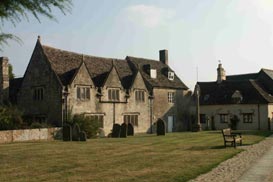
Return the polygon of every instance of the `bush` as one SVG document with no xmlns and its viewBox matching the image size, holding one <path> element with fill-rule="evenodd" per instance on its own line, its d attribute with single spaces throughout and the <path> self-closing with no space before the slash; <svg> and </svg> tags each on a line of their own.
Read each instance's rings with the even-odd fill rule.
<svg viewBox="0 0 273 182">
<path fill-rule="evenodd" d="M 42 128 L 47 128 L 51 126 L 46 123 L 34 122 L 32 123 L 31 123 L 30 127 L 31 129 Z"/>
<path fill-rule="evenodd" d="M 22 114 L 16 107 L 12 106 L 4 106 L 6 107 L 0 106 L 0 130 L 8 130 L 19 129 L 23 123 L 22 116 Z"/>
<path fill-rule="evenodd" d="M 73 120 L 73 124 L 78 124 L 80 128 L 80 130 L 85 132 L 87 137 L 87 138 L 91 138 L 96 136 L 99 130 L 99 121 L 91 118 L 92 117 L 86 117 L 82 114 L 76 114 L 78 115 L 74 115 Z"/>
</svg>

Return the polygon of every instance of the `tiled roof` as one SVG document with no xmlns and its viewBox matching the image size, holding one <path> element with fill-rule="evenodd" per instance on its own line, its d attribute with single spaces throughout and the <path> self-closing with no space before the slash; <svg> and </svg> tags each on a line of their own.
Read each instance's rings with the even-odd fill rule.
<svg viewBox="0 0 273 182">
<path fill-rule="evenodd" d="M 144 79 L 148 85 L 148 87 L 156 87 L 165 88 L 184 89 L 188 89 L 188 87 L 178 78 L 176 74 L 175 75 L 174 80 L 169 80 L 168 77 L 168 71 L 173 71 L 169 66 L 159 61 L 142 58 L 128 56 L 127 55 L 126 60 L 132 63 L 133 63 L 134 67 L 140 71 Z M 150 75 L 149 70 L 148 72 L 147 68 L 156 69 L 157 74 L 157 78 L 151 78 Z"/>
<path fill-rule="evenodd" d="M 168 69 L 172 71 L 168 66 L 164 64 L 159 61 L 151 60 L 142 58 L 128 57 L 124 60 L 120 59 L 106 58 L 91 56 L 67 51 L 54 48 L 48 46 L 42 45 L 42 48 L 45 55 L 50 63 L 52 68 L 60 79 L 63 85 L 67 85 L 71 83 L 72 80 L 80 66 L 82 62 L 84 62 L 94 83 L 98 87 L 103 86 L 107 77 L 113 66 L 115 67 L 117 71 L 123 87 L 127 89 L 131 87 L 137 71 L 140 71 L 148 88 L 157 87 L 167 88 L 182 89 L 189 89 L 176 75 L 173 81 L 169 80 L 167 75 Z M 151 79 L 149 75 L 145 72 L 144 65 L 150 65 L 150 67 L 157 70 L 157 79 Z"/>
<path fill-rule="evenodd" d="M 264 97 L 262 93 L 263 91 L 255 81 L 248 80 L 246 80 L 241 81 L 223 81 L 223 82 L 219 84 L 216 82 L 198 82 L 198 83 L 200 87 L 200 104 L 203 105 L 216 105 L 231 104 L 235 104 L 234 99 L 233 101 L 232 96 L 236 91 L 241 93 L 242 97 L 241 104 L 250 104 L 267 103 L 271 101 L 272 102 L 273 101 L 273 97 L 268 99 Z"/>
<path fill-rule="evenodd" d="M 243 80 L 256 79 L 258 75 L 258 73 L 248 73 L 250 74 L 246 74 L 234 75 L 226 76 L 226 80 L 235 81 Z"/>
<path fill-rule="evenodd" d="M 266 69 L 261 69 L 260 72 L 247 74 L 235 75 L 227 76 L 225 80 L 220 83 L 214 82 L 198 82 L 200 89 L 201 93 L 200 98 L 200 104 L 203 105 L 229 104 L 234 104 L 234 100 L 232 98 L 233 93 L 237 91 L 242 94 L 242 99 L 241 104 L 254 104 L 269 103 L 273 103 L 273 97 L 270 90 L 267 88 L 272 88 L 271 83 L 264 79 L 263 75 L 264 73 L 269 76 L 269 80 L 273 83 L 273 71 Z"/>
</svg>

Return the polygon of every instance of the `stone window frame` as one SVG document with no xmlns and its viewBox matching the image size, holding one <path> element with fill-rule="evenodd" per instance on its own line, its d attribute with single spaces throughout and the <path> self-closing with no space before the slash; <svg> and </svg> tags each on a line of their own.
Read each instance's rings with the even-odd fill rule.
<svg viewBox="0 0 273 182">
<path fill-rule="evenodd" d="M 40 101 L 44 100 L 44 87 L 40 86 L 36 87 L 35 86 L 32 90 L 33 94 L 33 100 L 36 101 Z"/>
<path fill-rule="evenodd" d="M 168 103 L 175 103 L 175 93 L 173 92 L 168 92 Z"/>
<path fill-rule="evenodd" d="M 253 123 L 253 115 L 255 114 L 251 113 L 244 113 L 242 114 L 243 116 L 243 123 Z"/>
<path fill-rule="evenodd" d="M 145 102 L 145 91 L 143 90 L 135 90 L 135 100 L 138 102 Z"/>
<path fill-rule="evenodd" d="M 108 100 L 111 101 L 120 101 L 120 89 L 114 88 L 109 88 L 108 91 Z"/>
<path fill-rule="evenodd" d="M 221 123 L 228 123 L 229 115 L 230 114 L 219 114 L 220 122 Z"/>
<path fill-rule="evenodd" d="M 90 100 L 91 92 L 90 87 L 86 86 L 77 86 L 76 89 L 76 96 L 77 100 Z"/>
<path fill-rule="evenodd" d="M 130 123 L 134 126 L 138 127 L 138 123 L 139 125 L 138 120 L 138 114 L 125 114 L 124 113 L 123 118 L 124 123 L 129 124 Z"/>
</svg>

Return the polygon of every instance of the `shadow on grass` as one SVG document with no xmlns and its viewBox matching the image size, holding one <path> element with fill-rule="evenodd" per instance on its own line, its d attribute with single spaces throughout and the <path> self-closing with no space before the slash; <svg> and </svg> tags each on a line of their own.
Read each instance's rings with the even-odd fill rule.
<svg viewBox="0 0 273 182">
<path fill-rule="evenodd" d="M 208 150 L 213 149 L 224 149 L 225 147 L 221 145 L 222 146 L 194 146 L 187 149 L 185 150 L 196 151 Z"/>
</svg>

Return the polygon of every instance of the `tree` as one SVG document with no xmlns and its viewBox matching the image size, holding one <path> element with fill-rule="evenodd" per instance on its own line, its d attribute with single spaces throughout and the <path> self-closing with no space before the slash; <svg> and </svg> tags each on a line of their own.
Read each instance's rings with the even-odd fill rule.
<svg viewBox="0 0 273 182">
<path fill-rule="evenodd" d="M 29 13 L 32 14 L 40 23 L 40 16 L 44 16 L 50 19 L 55 20 L 57 20 L 56 19 L 52 13 L 52 9 L 55 8 L 59 9 L 63 14 L 66 14 L 66 12 L 70 12 L 72 4 L 72 0 L 1 0 L 0 3 L 0 21 L 1 21 L 3 25 L 5 21 L 10 21 L 15 26 L 17 25 L 15 24 L 25 19 L 29 20 L 28 19 Z M 0 29 L 0 46 L 3 46 L 3 44 L 7 44 L 9 39 L 11 39 L 15 40 L 19 42 L 21 41 L 18 37 L 12 34 L 2 32 L 1 27 Z"/>
</svg>

